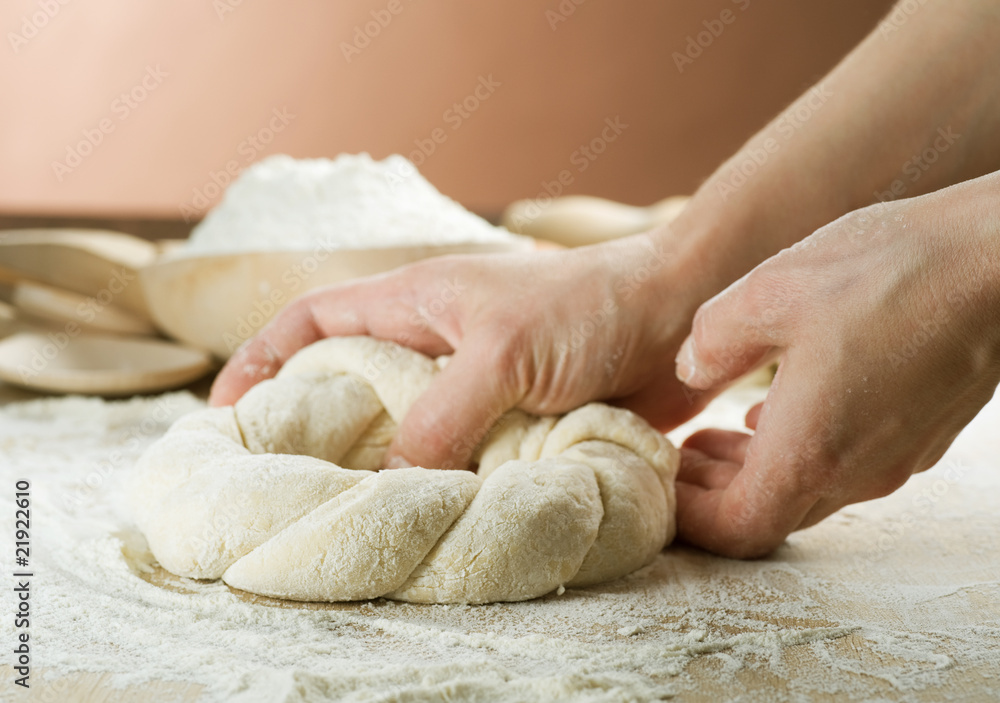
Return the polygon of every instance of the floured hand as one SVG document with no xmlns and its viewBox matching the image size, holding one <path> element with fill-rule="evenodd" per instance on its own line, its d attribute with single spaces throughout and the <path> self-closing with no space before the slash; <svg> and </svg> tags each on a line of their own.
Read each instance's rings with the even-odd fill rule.
<svg viewBox="0 0 1000 703">
<path fill-rule="evenodd" d="M 902 485 L 912 473 L 928 469 L 939 460 L 960 431 L 991 398 L 1000 379 L 1000 237 L 996 218 L 1000 173 L 917 198 L 874 206 L 845 216 L 763 264 L 700 309 L 678 360 L 678 374 L 691 388 L 708 390 L 735 378 L 770 354 L 780 353 L 780 367 L 766 401 L 746 418 L 755 435 L 708 430 L 687 441 L 678 486 L 679 534 L 688 541 L 729 556 L 757 556 L 776 548 L 791 531 L 810 526 L 847 504 L 882 497 Z"/>
</svg>

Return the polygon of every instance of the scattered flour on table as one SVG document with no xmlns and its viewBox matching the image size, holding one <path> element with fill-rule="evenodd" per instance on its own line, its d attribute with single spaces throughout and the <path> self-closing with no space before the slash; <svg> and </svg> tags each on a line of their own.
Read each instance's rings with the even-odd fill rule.
<svg viewBox="0 0 1000 703">
<path fill-rule="evenodd" d="M 138 455 L 179 416 L 202 405 L 186 392 L 120 402 L 75 398 L 37 400 L 0 408 L 0 511 L 12 516 L 13 482 L 22 476 L 31 479 L 33 554 L 32 639 L 35 689 L 49 700 L 66 700 L 71 672 L 109 672 L 116 687 L 166 680 L 204 685 L 201 701 L 652 701 L 695 690 L 711 699 L 739 697 L 750 674 L 764 680 L 767 700 L 806 700 L 820 692 L 869 699 L 940 700 L 968 676 L 1000 689 L 1000 575 L 994 539 L 1000 525 L 1000 481 L 993 433 L 1000 407 L 946 457 L 945 466 L 918 477 L 887 501 L 851 507 L 819 526 L 794 537 L 773 558 L 750 563 L 718 559 L 690 549 L 671 547 L 646 569 L 601 588 L 573 589 L 532 602 L 481 606 L 422 606 L 380 600 L 354 604 L 298 604 L 239 594 L 219 582 L 199 582 L 172 576 L 156 566 L 124 507 L 121 488 Z M 698 423 L 735 427 L 760 392 L 748 390 L 719 399 Z M 2 618 L 0 642 L 13 642 L 13 618 Z M 3 588 L 4 612 L 12 612 L 12 589 Z M 11 555 L 10 530 L 4 530 L 0 550 Z M 937 497 L 928 508 L 917 498 L 927 492 Z"/>
<path fill-rule="evenodd" d="M 334 159 L 296 159 L 283 155 L 271 156 L 249 167 L 227 189 L 221 202 L 194 228 L 187 243 L 174 253 L 183 256 L 257 251 L 331 249 L 359 249 L 430 244 L 485 243 L 508 243 L 522 240 L 501 227 L 495 227 L 436 190 L 406 158 L 395 154 L 379 162 L 364 154 L 343 154 Z"/>
</svg>

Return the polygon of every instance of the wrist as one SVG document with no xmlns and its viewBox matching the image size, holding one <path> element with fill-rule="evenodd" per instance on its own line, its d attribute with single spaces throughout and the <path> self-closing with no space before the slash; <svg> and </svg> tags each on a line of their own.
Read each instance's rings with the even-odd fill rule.
<svg viewBox="0 0 1000 703">
<path fill-rule="evenodd" d="M 985 363 L 1000 371 L 1000 223 L 995 214 L 1000 191 L 1000 171 L 924 196 L 896 204 L 886 215 L 912 230 L 906 238 L 915 251 L 921 252 L 925 261 L 923 269 L 927 284 L 927 300 L 936 312 L 963 339 L 962 350 L 958 355 L 967 359 L 970 370 L 983 371 Z"/>
<path fill-rule="evenodd" d="M 996 352 L 995 359 L 1000 362 L 1000 220 L 997 216 L 997 205 L 1000 200 L 1000 170 L 947 190 L 956 192 L 958 198 L 953 211 L 962 213 L 968 224 L 967 228 L 971 235 L 965 251 L 967 266 L 973 280 L 973 287 L 980 291 L 979 302 L 986 328 L 992 331 Z"/>
<path fill-rule="evenodd" d="M 806 236 L 822 224 L 802 223 L 803 217 L 795 210 L 794 203 L 782 203 L 782 187 L 771 174 L 763 174 L 754 183 L 748 183 L 736 193 L 726 194 L 722 178 L 726 171 L 725 165 L 698 189 L 683 212 L 670 224 L 652 231 L 647 235 L 656 246 L 669 250 L 677 275 L 686 283 L 686 292 L 700 304 L 723 290 L 768 258 Z"/>
</svg>

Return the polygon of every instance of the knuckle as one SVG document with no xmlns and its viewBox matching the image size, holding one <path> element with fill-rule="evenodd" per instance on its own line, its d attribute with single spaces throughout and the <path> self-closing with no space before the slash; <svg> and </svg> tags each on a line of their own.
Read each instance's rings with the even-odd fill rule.
<svg viewBox="0 0 1000 703">
<path fill-rule="evenodd" d="M 712 303 L 706 303 L 699 308 L 692 321 L 691 334 L 700 353 L 708 352 L 712 345 L 711 327 L 710 320 L 712 313 Z"/>
<path fill-rule="evenodd" d="M 750 314 L 756 314 L 761 308 L 766 308 L 770 298 L 772 276 L 769 271 L 770 265 L 765 263 L 747 275 L 739 285 L 740 305 L 744 312 Z"/>
<path fill-rule="evenodd" d="M 466 269 L 462 265 L 462 256 L 452 254 L 425 259 L 411 263 L 394 271 L 390 275 L 396 281 L 407 286 L 419 288 L 427 293 L 431 293 L 435 284 L 443 281 L 453 276 L 461 276 Z"/>
<path fill-rule="evenodd" d="M 484 361 L 487 367 L 495 373 L 506 375 L 516 370 L 522 362 L 526 353 L 531 347 L 531 333 L 517 320 L 500 319 L 497 329 L 504 330 L 503 334 L 492 335 L 491 339 L 484 341 Z"/>
<path fill-rule="evenodd" d="M 747 326 L 758 331 L 771 329 L 783 318 L 793 291 L 789 289 L 786 276 L 775 270 L 773 266 L 765 266 L 751 273 L 745 280 L 742 298 L 742 305 L 747 321 Z"/>
</svg>

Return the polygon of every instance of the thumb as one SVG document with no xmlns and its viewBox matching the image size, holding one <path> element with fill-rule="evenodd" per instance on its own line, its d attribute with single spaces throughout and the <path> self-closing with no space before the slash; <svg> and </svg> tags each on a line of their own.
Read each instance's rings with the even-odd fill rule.
<svg viewBox="0 0 1000 703">
<path fill-rule="evenodd" d="M 676 373 L 679 380 L 692 389 L 709 390 L 733 381 L 753 369 L 769 354 L 777 342 L 774 330 L 775 312 L 771 309 L 760 310 L 747 293 L 747 278 L 702 305 L 697 312 L 693 321 L 691 333 L 682 344 L 676 359 Z"/>
<path fill-rule="evenodd" d="M 480 442 L 502 415 L 517 404 L 524 394 L 518 386 L 509 355 L 495 344 L 476 343 L 466 340 L 426 391 L 411 406 L 386 454 L 386 468 L 413 466 L 441 469 L 465 469 Z"/>
</svg>

